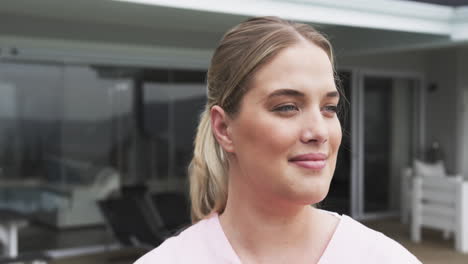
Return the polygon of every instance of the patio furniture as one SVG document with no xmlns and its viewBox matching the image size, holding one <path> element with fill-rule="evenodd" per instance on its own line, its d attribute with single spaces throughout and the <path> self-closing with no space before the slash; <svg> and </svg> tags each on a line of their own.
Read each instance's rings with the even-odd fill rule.
<svg viewBox="0 0 468 264">
<path fill-rule="evenodd" d="M 68 185 L 54 184 L 46 184 L 42 185 L 43 191 L 41 197 L 41 202 L 44 206 L 43 210 L 36 215 L 40 221 L 58 228 L 64 228 L 103 224 L 104 220 L 97 204 L 98 201 L 107 197 L 112 193 L 118 191 L 120 187 L 120 176 L 118 172 L 112 168 L 104 167 L 99 170 L 91 183 L 84 185 L 72 184 Z"/>
<path fill-rule="evenodd" d="M 18 233 L 19 229 L 27 225 L 27 218 L 23 215 L 15 211 L 7 209 L 0 209 L 0 242 L 3 246 L 4 250 L 4 255 L 10 258 L 16 258 L 18 255 Z"/>
<path fill-rule="evenodd" d="M 179 232 L 183 229 L 191 224 L 191 221 L 189 203 L 187 197 L 183 193 L 175 192 L 159 192 L 151 195 L 151 200 L 160 219 L 161 219 L 162 225 L 168 235 L 172 235 Z"/>
<path fill-rule="evenodd" d="M 422 177 L 418 176 L 413 179 L 413 188 L 411 214 L 411 240 L 418 243 L 421 241 L 421 228 L 427 227 L 444 231 L 446 236 L 447 231 L 454 234 L 456 250 L 463 253 L 468 253 L 468 182 L 464 181 L 462 177 Z"/>
<path fill-rule="evenodd" d="M 139 247 L 148 249 L 152 249 L 164 241 L 164 234 L 161 234 L 158 230 L 158 220 L 148 200 L 141 196 L 139 197 L 115 197 L 106 199 L 98 202 L 100 210 L 114 235 L 122 245 L 130 247 Z"/>
<path fill-rule="evenodd" d="M 417 160 L 414 160 L 412 167 L 403 168 L 401 172 L 401 184 L 400 188 L 401 192 L 400 199 L 400 217 L 401 217 L 400 221 L 405 224 L 409 224 L 411 213 L 411 204 L 413 188 L 413 178 L 418 177 L 461 177 L 458 175 L 448 175 L 445 169 L 444 162 L 440 161 L 433 163 L 428 163 Z"/>
<path fill-rule="evenodd" d="M 121 244 L 125 246 L 146 248 L 151 249 L 157 246 L 167 238 L 176 234 L 191 224 L 189 205 L 187 198 L 182 193 L 169 191 L 165 192 L 152 193 L 148 193 L 144 186 L 125 186 L 122 191 L 120 197 L 114 197 L 99 201 L 99 207 L 110 228 Z"/>
</svg>

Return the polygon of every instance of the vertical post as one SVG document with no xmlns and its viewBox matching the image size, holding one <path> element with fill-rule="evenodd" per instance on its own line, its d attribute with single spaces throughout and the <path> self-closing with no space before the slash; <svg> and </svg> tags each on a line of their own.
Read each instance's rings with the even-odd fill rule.
<svg viewBox="0 0 468 264">
<path fill-rule="evenodd" d="M 455 241 L 456 245 L 455 246 L 457 251 L 464 253 L 468 253 L 468 198 L 468 182 L 464 181 L 457 187 L 457 206 L 456 210 L 457 214 L 457 229 L 455 233 Z"/>
<path fill-rule="evenodd" d="M 411 168 L 403 168 L 401 171 L 401 185 L 400 206 L 401 204 L 400 213 L 401 211 L 400 221 L 404 224 L 408 224 L 409 220 L 410 213 L 411 207 L 410 205 L 412 202 L 410 194 L 412 189 L 411 186 L 412 182 L 411 180 L 413 176 L 413 173 Z"/>
<path fill-rule="evenodd" d="M 131 185 L 145 185 L 145 184 L 149 177 L 149 167 L 147 145 L 148 141 L 147 136 L 145 133 L 144 124 L 144 95 L 145 73 L 142 71 L 135 75 L 133 81 L 133 102 L 132 100 L 133 130 L 132 134 L 134 146 L 132 146 L 133 152 L 131 159 L 132 165 L 131 173 L 124 184 Z"/>
<path fill-rule="evenodd" d="M 422 208 L 421 204 L 422 192 L 422 178 L 420 177 L 414 177 L 413 180 L 413 186 L 412 203 L 411 216 L 412 214 L 411 221 L 411 240 L 414 242 L 419 243 L 421 240 L 421 213 Z"/>
<path fill-rule="evenodd" d="M 8 239 L 6 247 L 7 252 L 7 256 L 11 258 L 16 258 L 18 254 L 18 239 L 17 234 L 18 228 L 17 223 L 10 223 L 7 230 L 7 235 Z"/>
</svg>

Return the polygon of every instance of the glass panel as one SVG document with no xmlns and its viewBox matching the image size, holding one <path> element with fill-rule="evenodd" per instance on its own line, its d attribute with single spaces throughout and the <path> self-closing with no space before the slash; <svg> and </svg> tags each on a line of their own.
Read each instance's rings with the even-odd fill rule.
<svg viewBox="0 0 468 264">
<path fill-rule="evenodd" d="M 34 223 L 41 222 L 59 228 L 74 228 L 87 227 L 87 232 L 60 230 L 60 237 L 75 237 L 65 242 L 55 239 L 46 239 L 42 242 L 20 248 L 21 252 L 67 247 L 83 246 L 102 243 L 105 237 L 103 228 L 88 228 L 89 226 L 103 223 L 96 202 L 126 185 L 146 184 L 145 180 L 161 179 L 165 181 L 164 188 L 186 188 L 181 183 L 187 180 L 187 167 L 192 155 L 192 146 L 199 115 L 205 103 L 205 87 L 203 83 L 206 73 L 202 71 L 163 69 L 140 69 L 121 67 L 83 65 L 0 63 L 0 208 L 8 208 L 27 213 L 33 220 L 29 226 L 40 239 L 51 235 L 51 231 Z M 84 238 L 75 239 L 78 232 Z"/>
<path fill-rule="evenodd" d="M 1 208 L 8 208 L 27 213 L 31 213 L 42 208 L 39 185 L 46 177 L 48 168 L 45 162 L 46 158 L 53 153 L 59 152 L 60 146 L 60 122 L 62 103 L 60 99 L 62 74 L 60 67 L 51 65 L 43 65 L 11 63 L 0 63 L 0 141 L 0 166 L 1 170 L 0 203 Z"/>
<path fill-rule="evenodd" d="M 129 145 L 132 140 L 132 92 L 133 78 L 118 68 L 113 74 L 91 66 L 70 66 L 43 64 L 0 63 L 0 208 L 7 208 L 25 213 L 33 220 L 27 228 L 33 229 L 35 236 L 44 237 L 50 236 L 51 232 L 35 222 L 40 222 L 58 228 L 76 228 L 100 224 L 104 224 L 96 202 L 119 189 L 121 180 L 120 175 L 125 174 L 130 163 Z M 21 244 L 20 252 L 102 243 L 105 233 L 102 228 L 91 229 L 83 233 L 83 239 L 71 239 L 64 243 L 55 239 L 45 239 L 43 243 Z M 71 232 L 60 231 L 63 237 L 75 236 Z M 29 235 L 27 231 L 19 234 Z"/>
<path fill-rule="evenodd" d="M 183 95 L 175 96 L 173 98 L 174 122 L 174 135 L 175 139 L 174 144 L 175 151 L 174 170 L 174 174 L 178 177 L 186 178 L 188 166 L 193 156 L 193 145 L 195 134 L 198 124 L 199 116 L 204 108 L 206 101 L 206 87 L 202 85 L 198 85 L 186 85 L 178 87 L 179 91 L 184 91 Z"/>
<path fill-rule="evenodd" d="M 131 133 L 131 115 L 132 97 L 131 93 L 132 80 L 122 76 L 107 74 L 89 66 L 65 66 L 64 71 L 64 96 L 63 101 L 64 105 L 61 134 L 61 152 L 60 159 L 62 170 L 62 177 L 65 184 L 92 184 L 105 168 L 119 171 L 119 175 L 128 173 L 128 158 L 117 160 L 119 156 L 126 155 L 123 145 L 130 141 Z"/>
<path fill-rule="evenodd" d="M 187 167 L 191 159 L 193 150 L 193 141 L 200 114 L 206 101 L 206 89 L 204 85 L 200 84 L 177 84 L 155 83 L 144 83 L 144 126 L 145 134 L 149 135 L 151 148 L 149 161 L 151 164 L 151 177 L 162 180 L 171 186 L 171 181 L 178 182 L 177 178 L 181 178 L 184 182 L 187 177 Z"/>
<path fill-rule="evenodd" d="M 416 110 L 413 103 L 415 88 L 415 82 L 408 79 L 401 79 L 381 77 L 365 77 L 364 82 L 364 184 L 364 213 L 389 211 L 398 209 L 400 170 L 411 162 L 413 150 L 413 114 Z"/>
<path fill-rule="evenodd" d="M 162 179 L 167 179 L 169 172 L 169 164 L 171 156 L 169 147 L 172 137 L 170 125 L 169 121 L 170 117 L 171 101 L 169 91 L 169 87 L 163 87 L 168 84 L 146 83 L 143 85 L 144 103 L 144 122 L 145 134 L 149 135 L 151 143 L 150 144 L 150 154 L 151 158 L 149 159 L 151 172 L 150 173 L 151 177 L 155 177 Z"/>
</svg>

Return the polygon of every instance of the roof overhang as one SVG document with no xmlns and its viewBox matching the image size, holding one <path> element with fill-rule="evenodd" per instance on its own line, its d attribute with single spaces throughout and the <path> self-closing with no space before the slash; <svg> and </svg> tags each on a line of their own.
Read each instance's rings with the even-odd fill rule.
<svg viewBox="0 0 468 264">
<path fill-rule="evenodd" d="M 0 53 L 1 58 L 17 59 L 35 58 L 39 59 L 58 58 L 63 61 L 71 61 L 80 62 L 84 57 L 87 61 L 107 63 L 122 63 L 140 65 L 165 65 L 175 60 L 174 67 L 186 66 L 189 61 L 192 67 L 202 68 L 207 66 L 212 51 L 225 31 L 249 17 L 256 16 L 273 15 L 314 25 L 331 39 L 337 56 L 351 56 L 467 45 L 468 41 L 468 7 L 455 8 L 407 1 L 375 0 L 258 0 L 254 1 L 240 0 L 84 0 L 77 1 L 55 0 L 31 1 L 27 0 L 4 0 L 0 9 L 0 47 L 4 52 L 14 48 L 21 48 L 21 52 L 15 55 L 5 52 Z"/>
<path fill-rule="evenodd" d="M 451 38 L 456 41 L 464 41 L 468 40 L 468 7 L 461 7 L 455 9 L 453 18 L 451 22 Z"/>
<path fill-rule="evenodd" d="M 115 0 L 118 1 L 185 9 L 245 16 L 256 16 L 273 15 L 293 20 L 326 25 L 354 27 L 438 35 L 445 36 L 456 41 L 468 39 L 468 7 L 463 7 L 456 8 L 416 2 L 404 1 L 374 0 L 355 0 L 351 1 L 333 0 L 259 0 L 255 1 L 241 0 L 227 0 L 223 1 L 213 0 Z"/>
</svg>

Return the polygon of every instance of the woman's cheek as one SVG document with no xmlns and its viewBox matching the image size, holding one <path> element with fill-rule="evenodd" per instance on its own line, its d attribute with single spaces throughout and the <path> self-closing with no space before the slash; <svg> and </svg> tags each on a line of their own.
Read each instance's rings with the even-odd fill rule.
<svg viewBox="0 0 468 264">
<path fill-rule="evenodd" d="M 333 131 L 334 143 L 336 146 L 336 148 L 340 148 L 339 147 L 341 143 L 342 137 L 342 130 L 341 125 L 338 119 L 336 119 L 334 126 Z"/>
<path fill-rule="evenodd" d="M 263 139 L 273 146 L 273 144 L 276 148 L 283 149 L 290 147 L 295 144 L 299 137 L 296 132 L 297 123 L 296 124 L 290 120 L 282 120 L 277 118 L 269 122 L 264 124 L 262 129 L 264 134 Z"/>
</svg>

